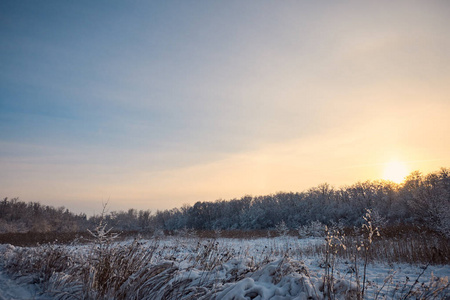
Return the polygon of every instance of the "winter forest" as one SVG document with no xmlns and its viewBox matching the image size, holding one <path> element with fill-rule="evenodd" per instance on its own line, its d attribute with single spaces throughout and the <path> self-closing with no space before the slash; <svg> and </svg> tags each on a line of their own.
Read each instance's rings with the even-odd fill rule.
<svg viewBox="0 0 450 300">
<path fill-rule="evenodd" d="M 245 196 L 239 199 L 202 202 L 162 211 L 108 211 L 108 203 L 103 203 L 103 213 L 89 217 L 84 214 L 77 215 L 62 207 L 55 208 L 35 202 L 25 203 L 16 198 L 4 198 L 0 206 L 0 299 L 161 299 L 273 300 L 306 299 L 448 299 L 450 292 L 448 276 L 450 272 L 450 169 L 443 168 L 430 174 L 412 173 L 400 185 L 389 181 L 366 181 L 343 187 L 335 188 L 325 183 L 302 192 L 284 192 L 263 196 Z"/>
<path fill-rule="evenodd" d="M 371 209 L 380 222 L 387 226 L 407 225 L 418 228 L 426 228 L 450 236 L 450 169 L 442 168 L 438 171 L 424 175 L 418 171 L 411 173 L 401 185 L 388 181 L 372 181 L 358 182 L 353 185 L 335 188 L 325 183 L 302 192 L 283 192 L 262 196 L 244 196 L 240 199 L 218 200 L 211 202 L 198 202 L 193 205 L 187 205 L 177 208 L 155 212 L 131 209 L 127 211 L 114 211 L 89 217 L 83 214 L 75 215 L 63 207 L 57 208 L 42 205 L 35 202 L 25 203 L 16 198 L 11 199 L 5 198 L 0 204 L 0 233 L 53 232 L 82 232 L 94 228 L 101 218 L 116 232 L 154 232 L 159 230 L 172 231 L 185 229 L 204 230 L 268 230 L 275 229 L 282 223 L 292 230 L 318 222 L 325 225 L 340 224 L 346 227 L 360 226 L 363 221 L 361 217 L 367 209 Z"/>
</svg>

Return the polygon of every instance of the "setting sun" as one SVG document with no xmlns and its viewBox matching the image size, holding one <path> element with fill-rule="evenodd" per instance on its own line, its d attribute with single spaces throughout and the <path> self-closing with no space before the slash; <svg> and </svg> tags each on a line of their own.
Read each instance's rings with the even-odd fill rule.
<svg viewBox="0 0 450 300">
<path fill-rule="evenodd" d="M 408 172 L 407 168 L 404 163 L 403 163 L 399 161 L 391 161 L 385 165 L 383 177 L 383 179 L 392 181 L 396 183 L 401 183 L 408 174 Z"/>
</svg>

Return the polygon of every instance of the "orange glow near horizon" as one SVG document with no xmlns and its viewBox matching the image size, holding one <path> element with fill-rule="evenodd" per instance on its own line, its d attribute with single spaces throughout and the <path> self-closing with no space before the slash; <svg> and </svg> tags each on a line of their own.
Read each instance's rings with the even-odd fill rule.
<svg viewBox="0 0 450 300">
<path fill-rule="evenodd" d="M 408 169 L 404 163 L 400 161 L 394 160 L 393 160 L 388 163 L 385 166 L 383 175 L 383 179 L 395 182 L 395 183 L 399 183 L 403 182 L 405 178 L 409 173 Z"/>
</svg>

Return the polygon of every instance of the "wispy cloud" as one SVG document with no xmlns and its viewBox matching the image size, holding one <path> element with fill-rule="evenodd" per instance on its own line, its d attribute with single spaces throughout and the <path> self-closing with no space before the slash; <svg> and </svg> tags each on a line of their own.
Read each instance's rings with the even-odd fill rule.
<svg viewBox="0 0 450 300">
<path fill-rule="evenodd" d="M 190 201 L 300 189 L 325 181 L 338 185 L 379 176 L 378 165 L 396 155 L 405 161 L 431 160 L 419 166 L 427 168 L 446 162 L 450 124 L 447 118 L 450 40 L 447 33 L 449 4 L 442 2 L 370 2 L 322 3 L 300 2 L 274 3 L 270 2 L 184 3 L 117 3 L 113 4 L 47 1 L 43 3 L 18 3 L 5 1 L 0 4 L 0 60 L 0 161 L 4 171 L 0 178 L 0 187 L 7 196 L 21 196 L 31 200 L 72 201 L 79 198 L 86 201 L 109 196 L 125 201 L 120 207 L 137 205 L 163 208 Z"/>
</svg>

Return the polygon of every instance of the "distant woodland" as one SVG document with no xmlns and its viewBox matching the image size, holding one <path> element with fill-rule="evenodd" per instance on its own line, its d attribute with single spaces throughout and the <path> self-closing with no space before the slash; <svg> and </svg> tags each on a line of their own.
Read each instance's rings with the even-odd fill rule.
<svg viewBox="0 0 450 300">
<path fill-rule="evenodd" d="M 204 230 L 267 230 L 276 228 L 280 223 L 292 230 L 316 222 L 329 225 L 338 223 L 346 227 L 360 226 L 366 208 L 371 209 L 383 225 L 398 225 L 405 224 L 434 230 L 450 236 L 450 169 L 442 167 L 439 171 L 428 174 L 422 174 L 417 171 L 410 174 L 403 183 L 399 184 L 387 181 L 372 181 L 358 182 L 353 185 L 335 188 L 325 183 L 302 192 L 283 192 L 262 196 L 244 196 L 240 199 L 224 200 L 217 200 L 213 202 L 198 202 L 191 206 L 186 205 L 168 210 L 157 211 L 129 209 L 128 211 L 115 211 L 87 218 L 86 214 L 74 214 L 63 207 L 57 208 L 34 202 L 26 203 L 16 198 L 11 199 L 5 198 L 0 202 L 0 233 L 51 232 L 81 232 L 96 226 L 101 218 L 116 231 L 154 232 L 158 230 L 167 230 L 172 231 L 185 229 Z"/>
</svg>

